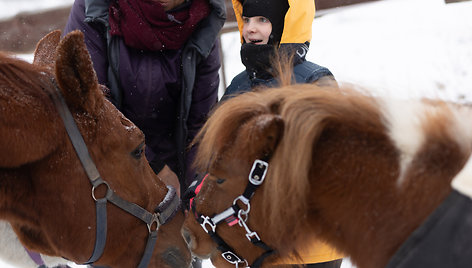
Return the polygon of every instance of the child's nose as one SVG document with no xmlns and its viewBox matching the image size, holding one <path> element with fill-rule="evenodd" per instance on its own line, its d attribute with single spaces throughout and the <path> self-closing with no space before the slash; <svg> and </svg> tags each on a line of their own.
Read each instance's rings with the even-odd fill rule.
<svg viewBox="0 0 472 268">
<path fill-rule="evenodd" d="M 255 23 L 252 23 L 250 20 L 247 24 L 247 27 L 248 31 L 253 32 L 257 31 L 256 30 Z"/>
</svg>

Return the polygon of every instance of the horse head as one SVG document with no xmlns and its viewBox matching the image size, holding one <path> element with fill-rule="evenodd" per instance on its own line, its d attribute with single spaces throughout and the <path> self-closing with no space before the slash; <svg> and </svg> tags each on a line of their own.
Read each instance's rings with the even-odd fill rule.
<svg viewBox="0 0 472 268">
<path fill-rule="evenodd" d="M 106 99 L 98 82 L 82 34 L 78 31 L 69 33 L 60 41 L 60 32 L 56 31 L 43 38 L 37 45 L 33 65 L 4 55 L 0 57 L 0 97 L 1 111 L 0 150 L 2 156 L 0 160 L 0 218 L 9 222 L 23 245 L 27 248 L 48 256 L 59 256 L 77 263 L 84 263 L 93 260 L 96 264 L 114 267 L 137 267 L 144 254 L 148 239 L 154 233 L 155 249 L 149 253 L 148 263 L 150 267 L 188 267 L 190 262 L 190 254 L 179 230 L 185 218 L 178 207 L 174 192 L 158 179 L 148 164 L 144 154 L 144 134 Z M 68 110 L 77 132 L 69 131 L 74 127 L 65 128 L 67 113 L 59 110 Z M 176 208 L 172 211 L 164 211 L 169 204 Z M 80 148 L 74 140 L 81 140 L 84 145 Z M 95 243 L 99 235 L 103 243 Z M 167 222 L 160 222 L 160 218 L 166 218 Z M 61 102 L 66 105 L 59 107 Z"/>
<path fill-rule="evenodd" d="M 198 149 L 195 166 L 205 177 L 201 185 L 201 189 L 192 202 L 192 208 L 187 217 L 183 230 L 190 248 L 195 255 L 204 258 L 211 258 L 214 265 L 218 267 L 232 266 L 227 260 L 234 263 L 253 264 L 258 257 L 264 254 L 267 250 L 254 245 L 246 238 L 247 230 L 234 222 L 242 223 L 238 216 L 232 215 L 225 219 L 228 223 L 216 223 L 216 232 L 228 244 L 229 248 L 234 249 L 237 256 L 222 255 L 221 247 L 218 251 L 218 246 L 203 229 L 211 230 L 213 223 L 203 223 L 201 217 L 208 216 L 213 216 L 230 208 L 236 203 L 246 211 L 250 205 L 250 210 L 247 227 L 256 230 L 259 237 L 267 237 L 263 227 L 264 223 L 259 218 L 262 207 L 260 202 L 263 197 L 262 193 L 256 193 L 249 205 L 236 199 L 244 192 L 249 182 L 248 178 L 253 167 L 254 160 L 261 159 L 269 160 L 275 152 L 284 132 L 284 121 L 278 114 L 278 109 L 281 99 L 280 95 L 272 95 L 268 98 L 244 98 L 254 93 L 248 93 L 243 96 L 225 102 L 213 113 L 197 137 Z M 270 245 L 271 240 L 265 241 Z M 241 101 L 246 104 L 240 106 Z M 263 182 L 260 187 L 265 187 Z M 250 103 L 244 102 L 250 100 Z"/>
</svg>

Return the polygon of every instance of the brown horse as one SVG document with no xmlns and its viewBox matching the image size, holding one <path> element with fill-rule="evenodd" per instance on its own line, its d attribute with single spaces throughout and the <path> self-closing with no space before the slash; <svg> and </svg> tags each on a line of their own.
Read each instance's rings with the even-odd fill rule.
<svg viewBox="0 0 472 268">
<path fill-rule="evenodd" d="M 141 259 L 144 266 L 148 261 L 150 267 L 189 267 L 191 255 L 179 231 L 185 218 L 179 208 L 179 197 L 175 198 L 175 191 L 157 178 L 144 157 L 144 134 L 128 120 L 106 99 L 99 85 L 81 33 L 77 31 L 69 34 L 60 41 L 60 32 L 56 31 L 43 38 L 37 46 L 33 65 L 4 54 L 0 54 L 0 220 L 9 223 L 23 245 L 28 249 L 50 256 L 59 256 L 80 264 L 89 261 L 112 267 L 137 267 Z M 148 240 L 152 233 L 157 242 L 151 239 L 147 255 L 143 257 Z"/>
<path fill-rule="evenodd" d="M 287 87 L 243 94 L 221 104 L 213 113 L 197 137 L 199 146 L 196 163 L 197 170 L 207 175 L 192 203 L 193 211 L 187 216 L 183 230 L 192 252 L 203 258 L 210 258 L 217 267 L 235 266 L 223 258 L 244 265 L 257 263 L 267 265 L 282 257 L 296 256 L 297 250 L 317 239 L 327 242 L 351 258 L 358 267 L 371 268 L 385 267 L 389 260 L 409 236 L 441 203 L 451 192 L 451 182 L 465 164 L 471 152 L 472 142 L 471 112 L 469 108 L 450 105 L 437 101 L 399 101 L 377 98 L 346 88 L 319 88 L 314 85 L 296 85 Z M 267 247 L 263 249 L 251 243 L 256 234 Z M 227 244 L 214 242 L 205 231 L 217 236 Z M 217 246 L 226 250 L 231 249 L 235 256 L 221 253 Z M 241 226 L 224 223 L 224 219 L 234 224 L 236 218 Z M 461 178 L 472 178 L 470 170 Z M 468 239 L 468 253 L 472 242 Z M 255 160 L 264 160 L 254 166 Z"/>
</svg>

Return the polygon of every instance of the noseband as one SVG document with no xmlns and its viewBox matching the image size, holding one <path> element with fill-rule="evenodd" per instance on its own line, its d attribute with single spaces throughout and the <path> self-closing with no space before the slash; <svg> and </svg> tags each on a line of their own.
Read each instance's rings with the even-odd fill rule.
<svg viewBox="0 0 472 268">
<path fill-rule="evenodd" d="M 242 195 L 241 195 L 234 199 L 233 205 L 226 209 L 222 212 L 211 217 L 201 214 L 196 211 L 195 202 L 191 201 L 190 205 L 196 219 L 205 232 L 208 233 L 213 240 L 217 245 L 218 250 L 222 252 L 221 256 L 228 262 L 234 265 L 238 268 L 240 264 L 246 265 L 244 267 L 259 267 L 263 264 L 264 259 L 276 252 L 264 243 L 256 232 L 250 230 L 246 222 L 247 222 L 250 210 L 250 200 L 259 186 L 263 183 L 268 169 L 268 163 L 265 161 L 257 159 L 253 164 L 249 176 L 249 181 Z M 231 227 L 237 223 L 246 230 L 246 238 L 253 244 L 265 250 L 265 252 L 258 257 L 251 266 L 249 266 L 247 260 L 238 256 L 232 248 L 216 233 L 216 226 L 224 221 Z M 240 201 L 246 206 L 246 209 L 242 209 L 237 202 Z M 200 183 L 201 184 L 208 174 L 207 173 Z"/>
<path fill-rule="evenodd" d="M 176 194 L 175 189 L 171 186 L 167 186 L 168 191 L 163 201 L 158 205 L 153 213 L 149 212 L 143 208 L 136 204 L 125 200 L 118 196 L 108 183 L 102 179 L 88 151 L 87 147 L 70 111 L 55 81 L 53 81 L 55 88 L 55 92 L 50 95 L 64 123 L 67 133 L 92 186 L 91 194 L 96 206 L 96 217 L 97 221 L 96 228 L 96 238 L 93 254 L 85 264 L 91 264 L 97 261 L 102 255 L 105 247 L 107 234 L 107 200 L 115 205 L 146 223 L 149 233 L 144 253 L 139 264 L 138 268 L 143 268 L 147 267 L 151 259 L 152 254 L 157 238 L 158 231 L 160 226 L 168 222 L 176 213 L 180 206 L 180 199 Z M 104 198 L 97 198 L 95 195 L 95 189 L 102 185 L 106 186 L 107 190 Z"/>
</svg>

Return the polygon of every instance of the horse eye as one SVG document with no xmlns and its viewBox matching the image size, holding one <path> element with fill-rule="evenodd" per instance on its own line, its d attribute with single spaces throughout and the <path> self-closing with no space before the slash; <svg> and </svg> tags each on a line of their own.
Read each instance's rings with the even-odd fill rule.
<svg viewBox="0 0 472 268">
<path fill-rule="evenodd" d="M 131 152 L 132 157 L 138 160 L 143 156 L 144 150 L 144 143 L 143 143 L 139 145 L 136 149 Z"/>
<path fill-rule="evenodd" d="M 219 184 L 221 184 L 225 182 L 225 179 L 219 178 L 215 181 Z"/>
</svg>

